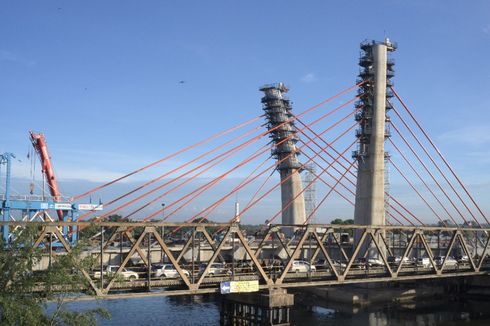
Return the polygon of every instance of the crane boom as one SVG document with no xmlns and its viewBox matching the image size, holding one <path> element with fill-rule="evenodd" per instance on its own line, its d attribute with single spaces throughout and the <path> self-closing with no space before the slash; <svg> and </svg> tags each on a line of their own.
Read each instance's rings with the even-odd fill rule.
<svg viewBox="0 0 490 326">
<path fill-rule="evenodd" d="M 30 131 L 30 138 L 33 146 L 40 158 L 42 166 L 42 171 L 45 176 L 49 186 L 51 196 L 55 202 L 59 202 L 61 199 L 61 195 L 58 184 L 56 179 L 51 161 L 48 150 L 46 140 L 43 134 Z M 63 219 L 63 213 L 61 210 L 57 210 L 57 214 L 60 221 L 64 220 Z"/>
</svg>

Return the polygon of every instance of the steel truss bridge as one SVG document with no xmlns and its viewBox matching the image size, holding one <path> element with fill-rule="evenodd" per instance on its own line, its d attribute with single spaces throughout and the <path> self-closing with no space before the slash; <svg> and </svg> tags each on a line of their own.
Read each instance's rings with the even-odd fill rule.
<svg viewBox="0 0 490 326">
<path fill-rule="evenodd" d="M 390 226 L 330 225 L 270 225 L 259 238 L 246 237 L 240 224 L 121 222 L 98 222 L 101 233 L 90 240 L 90 245 L 81 252 L 94 258 L 95 263 L 90 269 L 79 268 L 72 273 L 82 273 L 86 282 L 73 290 L 79 292 L 90 291 L 101 297 L 145 295 L 188 295 L 220 292 L 220 282 L 229 281 L 258 280 L 260 289 L 325 286 L 374 282 L 394 282 L 466 276 L 487 275 L 490 271 L 490 258 L 488 254 L 490 247 L 490 229 L 470 228 Z M 10 227 L 22 230 L 27 224 L 36 225 L 39 230 L 33 245 L 42 249 L 49 263 L 74 249 L 62 234 L 63 227 L 86 227 L 92 224 L 86 222 L 10 222 Z M 172 265 L 176 272 L 174 277 L 155 277 L 151 265 L 158 262 Z M 308 262 L 316 266 L 316 270 L 292 271 L 294 261 Z M 110 274 L 101 273 L 111 256 L 118 270 Z M 175 230 L 182 229 L 189 237 L 178 241 L 170 236 Z M 284 238 L 282 231 L 285 227 L 295 227 L 295 236 L 289 239 Z M 377 251 L 379 259 L 374 263 L 366 258 L 371 250 Z M 463 258 L 457 263 L 443 258 L 452 256 L 459 252 Z M 129 280 L 123 276 L 130 270 L 139 274 L 137 279 Z M 221 263 L 222 271 L 210 273 L 213 263 Z M 35 273 L 45 272 L 46 263 L 39 262 Z M 358 240 L 354 243 L 346 239 L 348 234 L 357 234 Z M 218 240 L 213 239 L 212 233 L 221 230 L 222 238 Z M 135 258 L 141 262 L 134 265 Z M 443 257 L 437 261 L 436 256 Z"/>
</svg>

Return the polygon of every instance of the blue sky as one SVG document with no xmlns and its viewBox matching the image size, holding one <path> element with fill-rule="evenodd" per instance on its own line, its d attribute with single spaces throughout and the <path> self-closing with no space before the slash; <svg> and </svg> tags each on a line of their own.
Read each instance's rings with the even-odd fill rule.
<svg viewBox="0 0 490 326">
<path fill-rule="evenodd" d="M 259 86 L 265 83 L 283 81 L 289 85 L 295 111 L 299 112 L 355 83 L 358 70 L 359 43 L 365 39 L 383 39 L 386 35 L 398 43 L 395 85 L 454 166 L 488 210 L 487 198 L 490 191 L 488 114 L 490 79 L 490 1 L 478 1 L 259 1 L 61 1 L 3 1 L 0 7 L 0 103 L 3 124 L 0 139 L 0 152 L 11 151 L 24 158 L 29 145 L 27 131 L 31 129 L 45 132 L 58 175 L 68 193 L 90 188 L 93 183 L 108 180 L 261 113 Z M 26 162 L 15 170 L 19 178 L 26 175 Z M 172 160 L 167 166 L 180 163 Z"/>
</svg>

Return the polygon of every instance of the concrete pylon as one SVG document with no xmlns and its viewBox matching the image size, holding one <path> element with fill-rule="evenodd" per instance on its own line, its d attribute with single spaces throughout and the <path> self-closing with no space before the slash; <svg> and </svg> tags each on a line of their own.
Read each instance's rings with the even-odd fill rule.
<svg viewBox="0 0 490 326">
<path fill-rule="evenodd" d="M 385 225 L 385 161 L 386 155 L 384 146 L 385 140 L 389 135 L 385 124 L 389 119 L 386 113 L 390 108 L 387 104 L 387 98 L 392 96 L 391 92 L 387 91 L 387 87 L 391 85 L 390 79 L 393 75 L 393 62 L 388 59 L 388 51 L 394 51 L 397 47 L 387 39 L 383 42 L 372 41 L 361 44 L 362 54 L 360 60 L 361 71 L 359 76 L 364 83 L 360 87 L 361 99 L 355 104 L 361 111 L 355 116 L 360 125 L 355 135 L 359 138 L 358 149 L 354 155 L 358 162 L 358 170 L 354 218 L 355 224 L 366 225 Z"/>
<path fill-rule="evenodd" d="M 296 146 L 297 139 L 296 134 L 296 129 L 293 121 L 289 121 L 292 117 L 290 101 L 284 95 L 289 89 L 282 83 L 263 86 L 260 91 L 264 92 L 264 97 L 262 98 L 263 108 L 268 121 L 267 127 L 271 131 L 269 135 L 272 140 L 276 145 L 271 154 L 280 162 L 277 168 L 279 170 L 282 183 L 281 185 L 282 219 L 283 224 L 302 224 L 306 221 L 305 212 L 305 206 L 304 197 L 302 191 L 302 183 L 300 173 L 301 165 L 297 157 L 299 151 Z M 289 228 L 284 230 L 285 235 L 290 235 L 294 229 Z"/>
</svg>

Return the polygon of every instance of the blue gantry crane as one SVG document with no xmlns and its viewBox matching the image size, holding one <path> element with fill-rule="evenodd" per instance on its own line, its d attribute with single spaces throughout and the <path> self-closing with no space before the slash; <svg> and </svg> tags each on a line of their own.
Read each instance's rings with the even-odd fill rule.
<svg viewBox="0 0 490 326">
<path fill-rule="evenodd" d="M 15 157 L 13 153 L 7 152 L 0 155 L 0 167 L 5 165 L 5 189 L 4 194 L 0 195 L 0 215 L 4 222 L 13 221 L 35 221 L 46 222 L 53 221 L 52 215 L 55 211 L 59 221 L 76 221 L 80 211 L 98 211 L 103 209 L 103 204 L 81 203 L 77 203 L 71 198 L 61 196 L 48 152 L 46 142 L 43 134 L 39 133 L 30 132 L 30 137 L 34 148 L 39 155 L 41 161 L 43 177 L 47 181 L 50 191 L 50 195 L 47 195 L 43 192 L 42 196 L 32 194 L 26 195 L 12 195 L 12 187 L 11 183 L 12 173 L 12 164 Z M 62 233 L 68 241 L 75 243 L 77 240 L 77 231 L 76 227 L 63 226 Z M 14 229 L 5 223 L 2 227 L 2 236 L 4 244 L 8 244 L 12 237 Z M 0 169 L 0 181 L 2 177 L 2 169 Z"/>
</svg>

